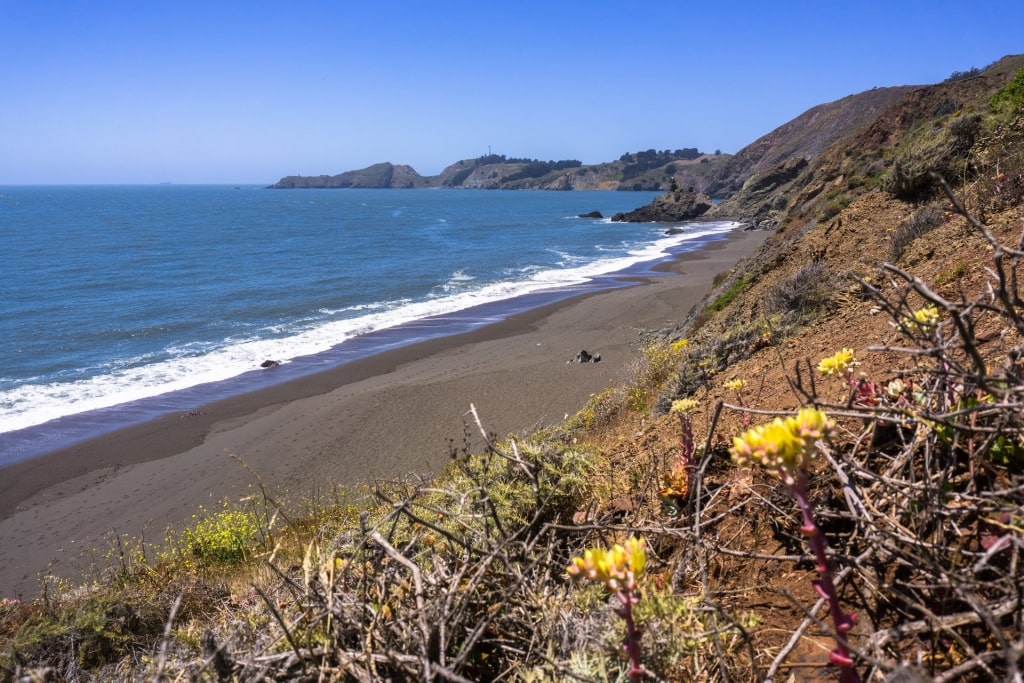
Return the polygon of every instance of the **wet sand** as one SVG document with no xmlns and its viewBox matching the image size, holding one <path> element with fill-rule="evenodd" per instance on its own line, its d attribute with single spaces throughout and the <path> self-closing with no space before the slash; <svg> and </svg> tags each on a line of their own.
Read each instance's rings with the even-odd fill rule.
<svg viewBox="0 0 1024 683">
<path fill-rule="evenodd" d="M 358 360 L 338 368 L 207 405 L 193 412 L 163 417 L 0 469 L 0 597 L 34 598 L 40 591 L 40 575 L 48 573 L 77 582 L 93 577 L 114 533 L 159 541 L 169 525 L 183 525 L 201 504 L 208 508 L 251 492 L 256 480 L 230 454 L 243 459 L 275 496 L 298 501 L 334 486 L 438 472 L 448 460 L 451 441 L 461 447 L 473 403 L 486 429 L 501 435 L 555 425 L 581 408 L 590 395 L 624 382 L 640 354 L 639 333 L 677 322 L 710 290 L 713 278 L 753 251 L 767 234 L 737 230 L 695 252 L 684 254 L 669 266 L 676 275 L 652 278 L 636 286 L 580 296 L 524 313 L 469 333 L 427 341 Z M 601 363 L 567 363 L 581 348 L 602 355 Z M 472 426 L 470 445 L 478 449 L 482 440 Z"/>
</svg>

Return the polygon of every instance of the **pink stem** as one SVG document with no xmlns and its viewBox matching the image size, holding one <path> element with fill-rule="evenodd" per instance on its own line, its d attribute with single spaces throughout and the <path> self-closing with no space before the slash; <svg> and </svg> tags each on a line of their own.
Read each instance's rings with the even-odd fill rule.
<svg viewBox="0 0 1024 683">
<path fill-rule="evenodd" d="M 680 444 L 681 448 L 680 456 L 684 465 L 688 465 L 691 460 L 695 450 L 694 438 L 693 434 L 692 423 L 689 417 L 684 415 L 680 415 L 681 440 Z"/>
<path fill-rule="evenodd" d="M 814 584 L 819 595 L 827 600 L 835 634 L 836 647 L 830 654 L 830 660 L 840 668 L 840 683 L 860 683 L 860 678 L 853 666 L 853 662 L 846 640 L 846 635 L 852 628 L 856 620 L 855 615 L 843 613 L 833 579 L 831 565 L 826 553 L 827 539 L 817 525 L 813 516 L 813 505 L 806 492 L 806 482 L 801 474 L 792 484 L 787 484 L 787 488 L 796 500 L 803 516 L 801 531 L 807 538 L 816 559 L 819 578 Z"/>
<path fill-rule="evenodd" d="M 627 674 L 633 683 L 639 683 L 642 679 L 644 671 L 642 666 L 639 645 L 640 635 L 635 626 L 632 613 L 632 605 L 635 599 L 630 591 L 620 590 L 617 595 L 622 607 L 619 613 L 626 623 L 626 633 L 624 648 L 630 660 L 630 669 Z"/>
</svg>

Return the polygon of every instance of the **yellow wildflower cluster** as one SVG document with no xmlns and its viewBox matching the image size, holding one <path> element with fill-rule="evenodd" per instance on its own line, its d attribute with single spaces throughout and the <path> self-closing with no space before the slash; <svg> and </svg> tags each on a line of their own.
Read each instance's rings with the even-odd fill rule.
<svg viewBox="0 0 1024 683">
<path fill-rule="evenodd" d="M 220 511 L 211 512 L 200 506 L 198 515 L 193 515 L 194 522 L 192 526 L 183 530 L 180 535 L 180 545 L 185 555 L 184 560 L 187 566 L 237 565 L 252 555 L 254 551 L 253 543 L 260 533 L 260 524 L 257 515 L 251 510 L 231 509 L 225 500 Z"/>
<path fill-rule="evenodd" d="M 911 317 L 905 319 L 905 324 L 908 329 L 913 332 L 927 332 L 929 328 L 935 326 L 939 319 L 939 312 L 936 306 L 931 304 L 913 312 Z"/>
<path fill-rule="evenodd" d="M 747 383 L 744 379 L 732 379 L 724 383 L 724 387 L 730 390 L 741 391 L 745 387 Z"/>
<path fill-rule="evenodd" d="M 609 591 L 616 592 L 623 591 L 629 593 L 635 592 L 637 579 L 643 574 L 646 562 L 645 542 L 641 538 L 631 537 L 623 545 L 615 544 L 611 549 L 587 549 L 582 557 L 573 558 L 572 563 L 567 569 L 567 573 L 575 580 L 583 579 L 603 583 Z"/>
<path fill-rule="evenodd" d="M 699 403 L 696 399 L 689 398 L 688 398 L 674 400 L 669 411 L 674 414 L 688 414 L 698 407 Z"/>
<path fill-rule="evenodd" d="M 679 504 L 685 503 L 689 489 L 689 473 L 686 467 L 677 467 L 671 473 L 663 475 L 663 486 L 659 491 L 659 496 L 663 501 Z"/>
<path fill-rule="evenodd" d="M 776 418 L 773 422 L 752 428 L 735 438 L 731 452 L 735 461 L 742 466 L 759 463 L 788 484 L 792 483 L 798 473 L 806 469 L 809 462 L 814 440 L 825 437 L 835 425 L 823 412 L 813 408 L 803 408 L 795 415 L 784 419 Z"/>
<path fill-rule="evenodd" d="M 671 348 L 672 352 L 677 354 L 688 347 L 690 343 L 690 339 L 683 338 L 672 343 Z"/>
<path fill-rule="evenodd" d="M 843 375 L 850 371 L 857 363 L 855 359 L 853 350 L 849 348 L 844 348 L 832 356 L 822 359 L 817 366 L 818 371 L 824 376 Z"/>
</svg>

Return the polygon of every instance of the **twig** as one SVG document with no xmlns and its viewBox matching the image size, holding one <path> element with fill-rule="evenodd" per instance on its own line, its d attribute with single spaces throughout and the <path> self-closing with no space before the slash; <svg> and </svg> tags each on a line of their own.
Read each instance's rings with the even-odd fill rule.
<svg viewBox="0 0 1024 683">
<path fill-rule="evenodd" d="M 375 530 L 370 535 L 371 539 L 381 547 L 388 556 L 408 569 L 413 577 L 418 619 L 423 638 L 422 645 L 423 654 L 424 680 L 431 680 L 431 669 L 432 659 L 429 644 L 434 636 L 434 632 L 428 624 L 423 591 L 423 584 L 420 569 L 410 560 L 398 551 Z M 441 657 L 437 658 L 438 663 L 443 664 L 443 653 L 440 653 Z"/>
<path fill-rule="evenodd" d="M 162 681 L 164 677 L 164 671 L 166 664 L 167 650 L 170 639 L 173 623 L 183 598 L 183 594 L 179 593 L 172 604 L 165 626 L 156 668 L 154 676 L 154 681 Z"/>
</svg>

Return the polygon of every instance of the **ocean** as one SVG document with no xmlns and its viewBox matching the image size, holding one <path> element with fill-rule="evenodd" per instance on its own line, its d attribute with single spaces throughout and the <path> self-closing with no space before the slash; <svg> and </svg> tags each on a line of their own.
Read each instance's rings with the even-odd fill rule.
<svg viewBox="0 0 1024 683">
<path fill-rule="evenodd" d="M 38 455 L 117 428 L 335 366 L 383 350 L 437 336 L 456 334 L 583 291 L 628 285 L 622 276 L 650 275 L 652 264 L 722 237 L 734 223 L 681 223 L 681 233 L 667 236 L 665 225 L 615 223 L 576 216 L 595 210 L 607 216 L 649 203 L 655 193 L 431 190 L 270 190 L 260 186 L 158 186 L 0 186 L 0 403 L 0 466 Z M 279 361 L 280 367 L 261 369 L 265 360 Z"/>
</svg>

